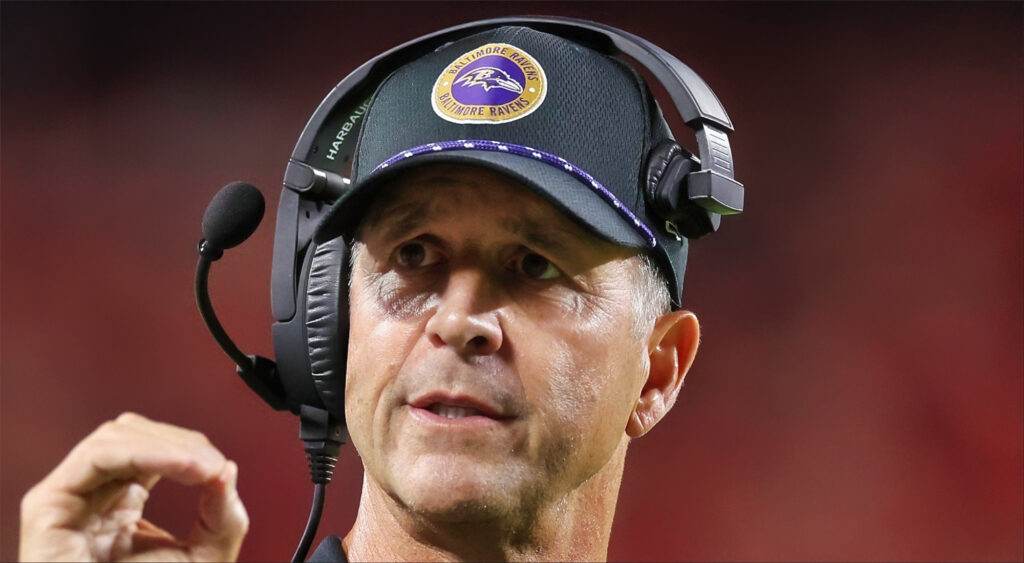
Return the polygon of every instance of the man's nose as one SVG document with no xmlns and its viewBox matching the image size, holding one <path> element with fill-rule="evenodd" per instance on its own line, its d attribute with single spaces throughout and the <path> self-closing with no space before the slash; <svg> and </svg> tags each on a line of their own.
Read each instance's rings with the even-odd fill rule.
<svg viewBox="0 0 1024 563">
<path fill-rule="evenodd" d="M 467 357 L 493 354 L 501 348 L 503 335 L 497 312 L 497 301 L 494 287 L 482 271 L 471 269 L 459 269 L 452 272 L 433 316 L 429 319 L 425 328 L 429 337 L 435 344 L 451 346 L 460 356 Z"/>
</svg>

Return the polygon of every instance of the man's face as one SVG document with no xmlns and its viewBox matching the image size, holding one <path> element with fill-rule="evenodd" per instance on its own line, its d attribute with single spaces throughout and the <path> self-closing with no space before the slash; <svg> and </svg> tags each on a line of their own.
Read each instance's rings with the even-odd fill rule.
<svg viewBox="0 0 1024 563">
<path fill-rule="evenodd" d="M 625 426 L 646 377 L 647 346 L 633 335 L 633 252 L 597 238 L 517 182 L 477 167 L 431 165 L 406 174 L 381 197 L 363 225 L 351 280 L 351 322 L 346 389 L 346 415 L 351 437 L 365 464 L 367 477 L 402 505 L 425 515 L 454 520 L 512 516 L 566 496 L 625 450 Z"/>
</svg>

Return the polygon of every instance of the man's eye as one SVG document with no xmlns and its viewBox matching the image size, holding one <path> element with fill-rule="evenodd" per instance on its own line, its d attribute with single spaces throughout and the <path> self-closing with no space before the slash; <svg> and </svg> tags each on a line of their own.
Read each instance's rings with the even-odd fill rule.
<svg viewBox="0 0 1024 563">
<path fill-rule="evenodd" d="M 548 260 L 544 257 L 538 254 L 530 252 L 526 252 L 519 257 L 517 261 L 517 267 L 520 272 L 532 279 L 545 280 L 557 278 L 561 275 L 560 271 Z"/>
<path fill-rule="evenodd" d="M 402 244 L 396 251 L 396 260 L 401 266 L 409 268 L 418 268 L 428 266 L 436 263 L 439 259 L 439 253 L 434 249 L 420 242 L 413 241 Z"/>
</svg>

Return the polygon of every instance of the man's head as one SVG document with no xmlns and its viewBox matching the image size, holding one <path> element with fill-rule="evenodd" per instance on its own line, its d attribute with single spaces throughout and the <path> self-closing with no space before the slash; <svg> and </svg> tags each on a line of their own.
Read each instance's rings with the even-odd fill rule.
<svg viewBox="0 0 1024 563">
<path fill-rule="evenodd" d="M 617 482 L 627 442 L 651 429 L 671 407 L 698 345 L 696 317 L 685 311 L 668 312 L 667 291 L 637 250 L 601 239 L 518 182 L 484 168 L 462 165 L 429 165 L 410 170 L 383 187 L 359 229 L 351 269 L 351 320 L 345 412 L 352 440 L 362 456 L 369 479 L 403 505 L 426 516 L 455 520 L 516 518 L 563 499 L 591 480 Z"/>
<path fill-rule="evenodd" d="M 567 40 L 523 27 L 506 27 L 458 40 L 395 71 L 377 90 L 365 114 L 352 167 L 352 186 L 320 227 L 320 239 L 340 234 L 353 243 L 345 398 L 347 428 L 365 464 L 369 489 L 430 520 L 499 520 L 526 526 L 541 508 L 573 505 L 606 512 L 613 509 L 627 443 L 652 428 L 673 404 L 698 344 L 699 328 L 692 313 L 677 310 L 687 245 L 649 214 L 644 194 L 650 152 L 669 133 L 640 76 L 623 63 Z"/>
</svg>

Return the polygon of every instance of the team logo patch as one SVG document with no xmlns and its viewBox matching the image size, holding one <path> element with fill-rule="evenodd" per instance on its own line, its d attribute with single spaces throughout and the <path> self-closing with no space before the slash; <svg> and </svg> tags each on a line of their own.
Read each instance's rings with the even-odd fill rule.
<svg viewBox="0 0 1024 563">
<path fill-rule="evenodd" d="M 481 46 L 460 56 L 445 68 L 439 76 L 432 90 L 431 103 L 436 114 L 442 118 L 455 123 L 502 123 L 522 118 L 536 110 L 544 102 L 547 86 L 545 74 L 539 63 L 523 50 L 508 44 L 493 43 Z"/>
</svg>

